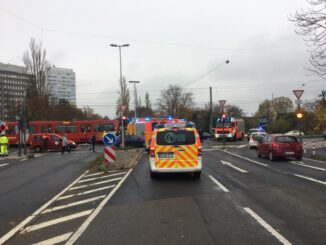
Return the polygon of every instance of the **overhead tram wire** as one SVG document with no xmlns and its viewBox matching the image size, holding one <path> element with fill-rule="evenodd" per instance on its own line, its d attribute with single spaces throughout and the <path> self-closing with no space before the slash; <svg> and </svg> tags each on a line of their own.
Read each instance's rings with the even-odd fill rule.
<svg viewBox="0 0 326 245">
<path fill-rule="evenodd" d="M 123 37 L 113 36 L 105 34 L 92 33 L 84 32 L 78 32 L 61 30 L 48 28 L 36 25 L 36 24 L 9 11 L 1 7 L 0 9 L 7 14 L 14 17 L 18 19 L 26 24 L 30 25 L 37 29 L 43 34 L 43 32 L 49 32 L 67 34 L 72 35 L 87 36 L 97 38 L 113 39 L 145 43 L 159 45 L 186 47 L 192 48 L 207 49 L 221 51 L 226 51 L 230 52 L 232 51 L 237 52 L 257 50 L 276 49 L 283 48 L 296 47 L 293 45 L 285 45 L 271 46 L 267 46 L 251 48 L 242 48 L 234 49 L 230 48 L 216 47 L 196 45 L 180 43 L 176 43 L 159 41 L 148 40 L 138 39 L 127 37 Z"/>
</svg>

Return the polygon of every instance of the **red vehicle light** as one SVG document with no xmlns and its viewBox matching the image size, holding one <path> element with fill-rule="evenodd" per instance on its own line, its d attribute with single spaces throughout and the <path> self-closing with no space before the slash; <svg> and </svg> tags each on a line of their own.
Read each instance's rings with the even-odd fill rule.
<svg viewBox="0 0 326 245">
<path fill-rule="evenodd" d="M 276 150 L 280 149 L 279 145 L 275 143 L 272 143 L 272 149 L 276 149 Z"/>
<path fill-rule="evenodd" d="M 202 156 L 202 148 L 198 148 L 198 156 Z"/>
<path fill-rule="evenodd" d="M 150 150 L 150 157 L 156 158 L 155 157 L 155 151 L 152 147 Z"/>
</svg>

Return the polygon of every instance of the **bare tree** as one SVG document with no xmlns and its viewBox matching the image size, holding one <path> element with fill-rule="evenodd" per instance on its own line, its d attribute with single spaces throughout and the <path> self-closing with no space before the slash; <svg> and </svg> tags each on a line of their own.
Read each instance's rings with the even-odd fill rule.
<svg viewBox="0 0 326 245">
<path fill-rule="evenodd" d="M 152 107 L 151 102 L 149 97 L 149 93 L 147 92 L 146 91 L 145 98 L 145 107 L 147 108 L 151 108 Z"/>
<path fill-rule="evenodd" d="M 126 106 L 125 111 L 124 109 L 125 114 L 127 114 L 129 110 L 130 94 L 130 92 L 127 85 L 126 79 L 124 76 L 121 82 L 119 79 L 120 91 L 118 91 L 119 97 L 116 103 L 117 103 L 117 113 L 120 109 L 121 104 L 122 105 Z"/>
<path fill-rule="evenodd" d="M 36 43 L 36 39 L 31 38 L 29 49 L 24 52 L 23 59 L 24 65 L 25 63 L 27 73 L 31 75 L 32 78 L 26 94 L 27 112 L 27 118 L 30 120 L 41 120 L 48 119 L 49 113 L 49 102 L 50 92 L 47 86 L 46 77 L 47 72 L 50 66 L 46 59 L 46 51 L 42 47 L 42 43 Z"/>
<path fill-rule="evenodd" d="M 175 85 L 169 85 L 169 88 L 161 92 L 161 98 L 158 99 L 158 106 L 161 113 L 170 115 L 174 117 L 186 117 L 189 113 L 190 108 L 193 104 L 193 93 L 184 91 L 181 86 Z"/>
<path fill-rule="evenodd" d="M 307 44 L 310 55 L 309 61 L 312 67 L 306 69 L 322 77 L 326 75 L 326 16 L 326 0 L 307 0 L 311 7 L 310 9 L 297 11 L 295 14 L 290 17 L 290 21 L 294 22 L 296 26 L 296 33 L 300 35 L 304 36 L 304 39 Z"/>
</svg>

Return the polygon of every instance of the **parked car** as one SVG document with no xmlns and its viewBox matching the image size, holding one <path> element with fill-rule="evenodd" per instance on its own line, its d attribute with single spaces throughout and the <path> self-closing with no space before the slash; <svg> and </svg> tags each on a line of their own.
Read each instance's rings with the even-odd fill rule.
<svg viewBox="0 0 326 245">
<path fill-rule="evenodd" d="M 256 148 L 257 148 L 258 142 L 259 139 L 262 138 L 267 137 L 267 133 L 265 132 L 255 132 L 251 133 L 248 145 L 249 149 Z"/>
<path fill-rule="evenodd" d="M 326 129 L 321 135 L 326 141 Z"/>
<path fill-rule="evenodd" d="M 295 130 L 291 131 L 288 132 L 284 134 L 286 135 L 291 135 L 299 137 L 300 135 L 300 131 L 298 130 Z M 301 131 L 301 135 L 304 136 L 304 133 L 302 132 Z"/>
<path fill-rule="evenodd" d="M 257 156 L 260 157 L 268 157 L 272 161 L 280 157 L 293 157 L 297 159 L 295 160 L 301 161 L 303 155 L 303 151 L 301 143 L 298 140 L 295 136 L 282 134 L 277 134 L 273 135 L 269 135 L 265 138 L 260 139 L 258 140 L 259 142 L 257 146 Z"/>
<path fill-rule="evenodd" d="M 143 147 L 145 146 L 145 142 L 144 137 L 140 136 L 129 135 L 125 135 L 125 146 Z M 121 135 L 119 135 L 116 139 L 115 145 L 119 148 L 122 142 Z"/>
<path fill-rule="evenodd" d="M 59 135 L 51 133 L 47 133 L 48 137 L 47 150 L 52 151 L 61 151 L 62 147 L 62 137 Z M 44 147 L 43 138 L 42 140 L 43 133 L 38 133 L 36 134 L 32 134 L 29 138 L 30 142 L 28 142 L 30 145 L 30 149 L 34 150 L 36 152 L 40 152 L 44 151 Z M 76 144 L 74 141 L 68 140 L 68 146 L 70 149 L 74 149 L 76 148 Z"/>
</svg>

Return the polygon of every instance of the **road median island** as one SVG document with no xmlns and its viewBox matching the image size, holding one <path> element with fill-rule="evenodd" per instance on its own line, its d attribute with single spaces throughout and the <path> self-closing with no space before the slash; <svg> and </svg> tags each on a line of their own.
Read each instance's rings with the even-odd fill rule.
<svg viewBox="0 0 326 245">
<path fill-rule="evenodd" d="M 116 161 L 113 163 L 104 163 L 104 158 L 103 153 L 90 163 L 89 170 L 92 171 L 103 171 L 122 170 L 129 169 L 134 167 L 138 162 L 141 157 L 144 153 L 144 149 L 131 149 L 123 150 L 120 149 L 116 150 Z"/>
</svg>

